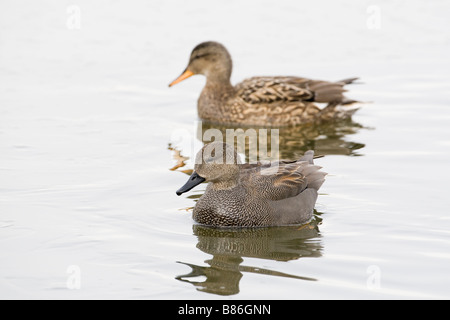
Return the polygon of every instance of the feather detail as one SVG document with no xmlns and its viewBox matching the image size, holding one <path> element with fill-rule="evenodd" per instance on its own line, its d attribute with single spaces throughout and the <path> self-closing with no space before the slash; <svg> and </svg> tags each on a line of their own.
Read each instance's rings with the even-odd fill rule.
<svg viewBox="0 0 450 320">
<path fill-rule="evenodd" d="M 288 197 L 294 197 L 298 195 L 308 188 L 312 188 L 318 190 L 324 181 L 326 173 L 320 171 L 321 167 L 313 164 L 314 151 L 307 151 L 303 157 L 295 161 L 288 161 L 284 160 L 269 164 L 263 164 L 259 163 L 250 165 L 250 164 L 241 165 L 241 170 L 250 170 L 255 173 L 246 176 L 251 177 L 246 183 L 253 186 L 257 185 L 268 186 L 265 188 L 252 188 L 260 195 L 262 195 L 269 200 L 277 200 Z"/>
</svg>

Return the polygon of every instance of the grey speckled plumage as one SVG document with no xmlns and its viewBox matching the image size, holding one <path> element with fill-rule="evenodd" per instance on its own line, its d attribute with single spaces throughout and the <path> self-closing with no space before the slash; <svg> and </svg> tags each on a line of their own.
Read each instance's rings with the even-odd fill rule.
<svg viewBox="0 0 450 320">
<path fill-rule="evenodd" d="M 254 77 L 245 80 L 235 86 L 231 86 L 232 59 L 226 48 L 220 43 L 209 41 L 200 44 L 193 49 L 188 65 L 184 72 L 174 81 L 169 86 L 173 85 L 193 75 L 201 74 L 206 76 L 206 83 L 198 100 L 198 113 L 201 119 L 214 123 L 241 125 L 249 125 L 278 127 L 320 122 L 350 118 L 357 109 L 353 107 L 347 107 L 357 101 L 346 98 L 343 94 L 345 85 L 354 82 L 358 78 L 350 78 L 335 82 L 317 80 L 288 76 L 276 76 Z M 319 108 L 316 103 L 323 103 L 328 104 L 323 109 Z"/>
<path fill-rule="evenodd" d="M 230 227 L 255 227 L 289 225 L 306 223 L 311 219 L 319 189 L 324 181 L 326 173 L 320 171 L 321 167 L 314 165 L 313 161 L 314 151 L 307 151 L 303 157 L 295 161 L 281 161 L 270 164 L 241 164 L 235 150 L 230 146 L 221 142 L 214 142 L 203 147 L 197 155 L 194 173 L 185 185 L 176 193 L 179 195 L 191 189 L 205 180 L 209 183 L 205 192 L 198 201 L 193 212 L 193 218 L 196 222 L 207 225 Z"/>
</svg>

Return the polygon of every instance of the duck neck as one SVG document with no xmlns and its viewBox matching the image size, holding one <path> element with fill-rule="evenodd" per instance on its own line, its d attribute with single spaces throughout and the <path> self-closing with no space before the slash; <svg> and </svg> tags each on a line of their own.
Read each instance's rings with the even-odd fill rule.
<svg viewBox="0 0 450 320">
<path fill-rule="evenodd" d="M 205 73 L 206 79 L 206 83 L 200 95 L 198 102 L 198 113 L 201 119 L 215 122 L 222 121 L 226 115 L 226 112 L 224 115 L 224 109 L 228 102 L 235 94 L 235 89 L 231 84 L 230 79 L 231 73 L 231 69 L 218 68 L 217 70 L 212 70 L 211 72 Z"/>
<path fill-rule="evenodd" d="M 229 190 L 234 188 L 238 186 L 239 174 L 239 169 L 237 169 L 231 174 L 225 178 L 223 177 L 222 176 L 220 180 L 212 181 L 212 187 L 216 190 Z"/>
<path fill-rule="evenodd" d="M 225 181 L 213 182 L 212 187 L 216 190 L 229 190 L 234 188 L 237 186 L 237 182 L 233 180 L 229 180 Z"/>
<path fill-rule="evenodd" d="M 232 62 L 231 57 L 228 56 L 222 61 L 210 67 L 206 74 L 205 74 L 207 79 L 206 82 L 206 87 L 210 86 L 219 87 L 226 89 L 233 88 L 230 81 L 232 70 Z"/>
<path fill-rule="evenodd" d="M 206 80 L 205 88 L 213 88 L 217 90 L 218 88 L 221 90 L 228 91 L 234 88 L 231 84 L 230 80 L 230 76 L 229 74 L 221 73 L 212 73 L 207 75 Z"/>
</svg>

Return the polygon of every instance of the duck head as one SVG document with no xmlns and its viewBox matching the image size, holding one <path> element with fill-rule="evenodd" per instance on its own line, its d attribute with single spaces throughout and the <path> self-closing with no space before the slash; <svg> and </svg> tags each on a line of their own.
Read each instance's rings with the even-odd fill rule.
<svg viewBox="0 0 450 320">
<path fill-rule="evenodd" d="M 230 81 L 232 66 L 232 62 L 231 57 L 226 48 L 221 43 L 211 41 L 201 43 L 194 48 L 190 56 L 188 65 L 184 71 L 179 77 L 169 84 L 170 87 L 194 75 L 200 74 L 207 77 L 207 82 L 229 83 Z"/>
<path fill-rule="evenodd" d="M 231 189 L 238 183 L 239 169 L 240 159 L 234 148 L 227 144 L 222 142 L 214 142 L 204 146 L 197 154 L 193 173 L 184 186 L 179 189 L 176 193 L 180 195 L 190 190 L 204 181 L 208 182 L 212 182 L 212 187 L 218 190 Z"/>
</svg>

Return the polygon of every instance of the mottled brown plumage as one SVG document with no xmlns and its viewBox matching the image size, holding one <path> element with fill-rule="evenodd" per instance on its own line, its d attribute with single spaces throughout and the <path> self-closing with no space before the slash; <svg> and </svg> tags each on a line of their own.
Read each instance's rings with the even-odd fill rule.
<svg viewBox="0 0 450 320">
<path fill-rule="evenodd" d="M 230 146 L 221 142 L 214 142 L 203 147 L 196 157 L 195 171 L 188 181 L 177 193 L 179 195 L 188 191 L 203 181 L 209 182 L 205 192 L 198 201 L 193 212 L 193 219 L 199 223 L 207 225 L 218 226 L 248 227 L 290 225 L 306 223 L 311 219 L 318 191 L 324 180 L 326 173 L 319 171 L 321 167 L 313 164 L 313 151 L 306 152 L 304 156 L 296 161 L 280 161 L 270 164 L 241 164 L 235 150 Z"/>
<path fill-rule="evenodd" d="M 206 76 L 206 83 L 198 100 L 198 113 L 201 119 L 216 123 L 243 125 L 270 126 L 287 126 L 349 118 L 358 109 L 346 107 L 356 101 L 348 99 L 342 94 L 346 91 L 343 86 L 351 83 L 358 78 L 351 78 L 336 82 L 332 82 L 294 77 L 271 76 L 263 77 L 253 77 L 245 80 L 235 86 L 231 85 L 230 80 L 232 68 L 232 62 L 231 57 L 226 48 L 218 42 L 203 42 L 193 49 L 188 65 L 183 74 L 170 84 L 171 86 L 195 74 L 202 74 Z M 319 108 L 316 103 L 323 103 L 328 104 L 323 109 Z"/>
</svg>

